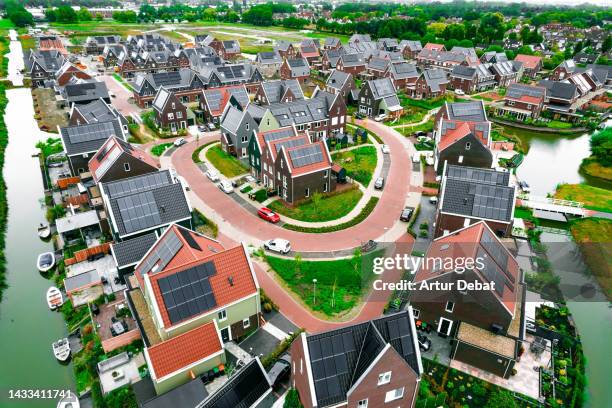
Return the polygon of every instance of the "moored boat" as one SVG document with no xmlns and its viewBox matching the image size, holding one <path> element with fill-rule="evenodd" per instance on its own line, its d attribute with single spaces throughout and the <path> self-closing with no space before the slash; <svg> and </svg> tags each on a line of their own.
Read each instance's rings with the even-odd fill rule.
<svg viewBox="0 0 612 408">
<path fill-rule="evenodd" d="M 50 237 L 51 235 L 51 229 L 49 225 L 41 223 L 38 228 L 38 234 L 39 238 L 44 239 L 46 239 Z"/>
<path fill-rule="evenodd" d="M 47 291 L 46 297 L 48 305 L 51 310 L 54 310 L 58 308 L 63 305 L 64 300 L 61 292 L 57 287 L 51 286 Z"/>
<path fill-rule="evenodd" d="M 62 338 L 52 344 L 53 352 L 57 360 L 63 362 L 67 360 L 70 356 L 71 352 L 69 342 L 67 338 Z"/>
<path fill-rule="evenodd" d="M 40 272 L 46 272 L 53 268 L 55 264 L 55 257 L 53 253 L 54 252 L 46 252 L 39 255 L 37 261 L 37 267 Z"/>
</svg>

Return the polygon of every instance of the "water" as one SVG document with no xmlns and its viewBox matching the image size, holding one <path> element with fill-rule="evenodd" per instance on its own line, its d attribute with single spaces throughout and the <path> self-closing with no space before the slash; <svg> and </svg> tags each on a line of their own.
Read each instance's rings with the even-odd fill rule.
<svg viewBox="0 0 612 408">
<path fill-rule="evenodd" d="M 4 297 L 0 307 L 0 407 L 55 407 L 57 402 L 53 400 L 8 400 L 9 389 L 75 389 L 71 366 L 60 365 L 54 358 L 51 347 L 52 342 L 66 335 L 66 326 L 60 313 L 49 311 L 45 298 L 46 291 L 52 282 L 42 277 L 36 269 L 36 254 L 52 249 L 52 245 L 39 240 L 36 232 L 39 223 L 45 221 L 44 212 L 40 202 L 43 196 L 43 186 L 37 158 L 31 157 L 36 141 L 48 137 L 36 127 L 30 90 L 24 87 L 6 91 L 9 101 L 5 118 L 9 133 L 9 140 L 3 174 L 7 185 L 9 211 L 6 241 L 7 277 L 9 288 L 4 291 Z"/>
</svg>

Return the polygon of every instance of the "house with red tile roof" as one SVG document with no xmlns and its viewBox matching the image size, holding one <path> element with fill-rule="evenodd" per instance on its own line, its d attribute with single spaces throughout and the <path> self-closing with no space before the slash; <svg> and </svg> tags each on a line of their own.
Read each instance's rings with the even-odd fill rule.
<svg viewBox="0 0 612 408">
<path fill-rule="evenodd" d="M 431 326 L 439 336 L 452 338 L 451 359 L 460 361 L 504 378 L 509 378 L 519 356 L 524 327 L 524 288 L 522 284 L 522 272 L 514 256 L 502 243 L 486 222 L 480 221 L 433 240 L 414 278 L 416 289 L 411 291 L 410 302 L 418 327 L 424 323 Z"/>
<path fill-rule="evenodd" d="M 145 341 L 147 362 L 151 371 L 154 386 L 158 394 L 185 383 L 191 379 L 225 363 L 224 343 L 243 338 L 259 327 L 260 312 L 259 286 L 246 248 L 242 245 L 226 249 L 218 241 L 173 223 L 164 232 L 136 266 L 128 294 Z"/>
<path fill-rule="evenodd" d="M 468 122 L 443 119 L 440 123 L 438 131 L 436 133 L 436 145 L 434 151 L 434 168 L 439 176 L 442 173 L 445 163 L 486 168 L 491 168 L 493 164 L 493 155 L 491 151 L 491 123 L 487 121 L 481 122 Z"/>
<path fill-rule="evenodd" d="M 538 56 L 521 54 L 517 54 L 514 60 L 523 63 L 523 73 L 530 78 L 535 78 L 537 74 L 542 68 L 542 58 Z"/>
<path fill-rule="evenodd" d="M 64 56 L 68 56 L 68 52 L 67 52 L 61 39 L 56 36 L 42 36 L 38 38 L 38 50 L 41 51 L 55 50 L 59 52 Z"/>
<path fill-rule="evenodd" d="M 495 110 L 497 115 L 510 115 L 515 117 L 520 120 L 524 120 L 530 118 L 537 119 L 543 110 L 547 92 L 546 88 L 542 86 L 533 86 L 525 84 L 515 83 L 508 87 L 502 104 L 495 104 Z"/>
<path fill-rule="evenodd" d="M 97 183 L 114 181 L 130 177 L 156 172 L 158 171 L 158 165 L 148 153 L 143 150 L 128 143 L 114 136 L 112 136 L 102 145 L 89 161 L 88 167 L 95 182 Z"/>
<path fill-rule="evenodd" d="M 235 85 L 218 88 L 204 89 L 202 91 L 202 96 L 200 99 L 200 108 L 203 112 L 205 122 L 218 124 L 220 119 L 229 103 L 241 110 L 243 110 L 250 102 L 247 90 L 245 84 Z"/>
</svg>

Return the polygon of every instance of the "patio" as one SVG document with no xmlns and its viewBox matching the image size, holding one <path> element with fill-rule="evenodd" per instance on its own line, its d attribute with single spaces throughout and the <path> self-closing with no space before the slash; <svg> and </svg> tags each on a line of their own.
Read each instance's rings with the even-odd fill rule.
<svg viewBox="0 0 612 408">
<path fill-rule="evenodd" d="M 101 387 L 104 395 L 127 384 L 139 381 L 140 379 L 138 368 L 145 363 L 142 353 L 132 358 L 125 352 L 98 363 L 98 369 Z"/>
<path fill-rule="evenodd" d="M 138 328 L 137 327 L 136 322 L 130 313 L 125 298 L 124 292 L 117 292 L 115 301 L 105 304 L 99 305 L 99 314 L 93 316 L 96 324 L 97 331 L 102 341 L 109 339 Z"/>
<path fill-rule="evenodd" d="M 425 352 L 421 351 L 422 358 L 426 358 L 430 360 L 435 360 L 439 363 L 445 365 L 449 365 L 450 361 L 451 346 L 449 338 L 443 338 L 437 335 L 438 334 L 434 331 L 427 333 L 419 331 L 417 332 L 426 336 L 431 342 L 431 348 Z"/>
</svg>

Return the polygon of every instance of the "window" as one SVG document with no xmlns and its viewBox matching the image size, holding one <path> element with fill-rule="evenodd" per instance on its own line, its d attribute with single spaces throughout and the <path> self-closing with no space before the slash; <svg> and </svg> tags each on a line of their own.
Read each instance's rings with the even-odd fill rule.
<svg viewBox="0 0 612 408">
<path fill-rule="evenodd" d="M 174 119 L 174 114 L 172 113 L 168 113 L 168 119 L 170 120 Z"/>
<path fill-rule="evenodd" d="M 171 109 L 172 107 L 173 111 L 176 107 L 174 101 L 171 105 Z"/>
<path fill-rule="evenodd" d="M 465 146 L 466 151 L 467 150 L 470 150 L 471 146 L 471 142 L 467 142 Z"/>
<path fill-rule="evenodd" d="M 420 310 L 414 308 L 412 309 L 413 311 L 413 317 L 416 319 L 418 319 L 420 315 Z"/>
<path fill-rule="evenodd" d="M 222 310 L 218 312 L 218 319 L 219 321 L 223 321 L 227 319 L 227 317 L 226 310 Z"/>
<path fill-rule="evenodd" d="M 390 371 L 379 374 L 378 381 L 377 385 L 383 385 L 389 383 L 391 379 L 391 375 L 392 373 L 393 372 Z"/>
<path fill-rule="evenodd" d="M 244 143 L 246 143 L 248 140 L 248 136 L 242 136 L 241 138 L 241 142 Z"/>
<path fill-rule="evenodd" d="M 245 129 L 248 131 L 249 131 L 249 123 L 246 123 Z"/>
<path fill-rule="evenodd" d="M 305 197 L 309 197 L 310 195 L 310 193 L 309 188 L 306 188 L 305 191 Z"/>
<path fill-rule="evenodd" d="M 368 399 L 364 399 L 359 401 L 358 400 L 357 407 L 360 408 L 367 408 L 368 406 Z"/>
<path fill-rule="evenodd" d="M 246 329 L 250 327 L 250 319 L 243 319 L 242 324 L 243 324 L 243 328 Z"/>
<path fill-rule="evenodd" d="M 280 172 L 277 172 L 277 180 L 281 181 L 279 180 L 281 180 L 281 176 Z"/>
<path fill-rule="evenodd" d="M 128 172 L 131 170 L 130 167 L 129 163 L 124 163 L 124 169 L 127 173 Z"/>
<path fill-rule="evenodd" d="M 328 190 L 328 183 L 326 183 L 328 182 L 324 183 L 324 188 L 323 192 L 327 192 Z"/>
<path fill-rule="evenodd" d="M 394 390 L 390 391 L 387 392 L 385 398 L 385 403 L 399 399 L 403 398 L 404 391 L 404 387 L 402 387 Z"/>
<path fill-rule="evenodd" d="M 461 154 L 458 158 L 458 163 L 462 163 L 463 161 L 463 157 Z"/>
<path fill-rule="evenodd" d="M 180 119 L 184 116 L 183 115 L 181 111 L 178 111 L 177 114 L 177 118 Z"/>
<path fill-rule="evenodd" d="M 328 170 L 324 171 L 323 176 L 323 178 L 327 178 L 328 176 L 328 171 L 326 171 Z"/>
<path fill-rule="evenodd" d="M 453 312 L 454 308 L 454 302 L 450 301 L 447 301 L 445 308 L 445 311 L 451 313 Z"/>
</svg>

